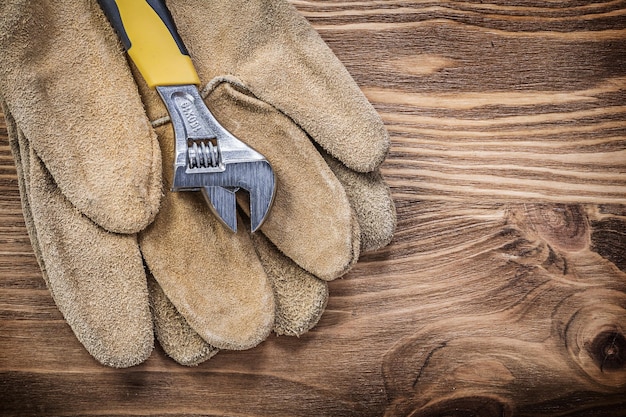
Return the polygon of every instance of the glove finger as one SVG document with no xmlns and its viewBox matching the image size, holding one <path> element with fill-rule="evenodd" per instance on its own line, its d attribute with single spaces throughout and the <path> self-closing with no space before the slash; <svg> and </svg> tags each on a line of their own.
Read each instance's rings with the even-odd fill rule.
<svg viewBox="0 0 626 417">
<path fill-rule="evenodd" d="M 272 284 L 276 302 L 276 317 L 274 325 L 274 332 L 279 335 L 300 336 L 315 326 L 321 317 L 328 301 L 328 284 L 302 269 L 290 259 L 284 255 L 266 238 L 262 234 L 256 233 L 251 235 L 257 253 Z"/>
<path fill-rule="evenodd" d="M 300 336 L 315 326 L 321 317 L 328 299 L 328 286 L 326 282 L 315 277 L 300 268 L 288 258 L 280 253 L 270 241 L 261 234 L 251 234 L 257 252 L 273 288 L 276 307 L 276 317 L 273 330 L 279 335 Z M 214 356 L 220 351 L 208 343 L 192 329 L 165 294 L 155 279 L 149 274 L 148 285 L 156 335 L 159 342 L 166 353 L 180 364 L 188 366 L 198 365 Z"/>
<path fill-rule="evenodd" d="M 17 163 L 25 220 L 34 249 L 48 287 L 56 304 L 77 337 L 91 355 L 103 364 L 114 367 L 127 367 L 143 362 L 151 353 L 153 346 L 153 335 L 143 266 L 135 236 L 108 233 L 80 214 L 61 193 L 23 136 L 17 129 L 9 115 L 8 120 L 10 136 L 20 136 L 11 143 Z"/>
<path fill-rule="evenodd" d="M 199 192 L 167 192 L 163 199 L 162 206 L 154 222 L 139 234 L 142 253 L 151 272 L 165 293 L 188 323 L 210 344 L 220 349 L 246 349 L 255 346 L 268 336 L 274 320 L 274 302 L 272 290 L 248 236 L 244 233 L 233 233 L 222 225 L 210 212 Z M 164 159 L 165 186 L 169 190 L 173 169 L 174 143 L 171 125 L 166 125 L 158 128 Z"/>
<path fill-rule="evenodd" d="M 148 275 L 148 286 L 150 297 L 150 304 L 153 316 L 156 337 L 164 351 L 179 364 L 187 366 L 195 366 L 209 359 L 217 354 L 220 350 L 206 343 L 187 323 L 183 316 L 179 313 L 160 287 L 153 277 Z"/>
<path fill-rule="evenodd" d="M 341 183 L 353 208 L 360 227 L 361 235 L 360 239 L 362 252 L 377 250 L 389 244 L 393 236 L 396 225 L 396 211 L 389 188 L 385 182 L 379 170 L 366 173 L 355 172 L 328 154 L 322 151 L 322 155 L 332 171 Z"/>
<path fill-rule="evenodd" d="M 30 150 L 28 142 L 22 137 L 22 141 L 17 139 L 22 135 L 19 131 L 11 114 L 3 100 L 2 102 L 2 109 L 8 132 L 9 143 L 15 163 L 21 202 L 25 223 L 33 251 L 38 263 L 41 267 L 44 277 L 47 281 L 46 274 L 43 268 L 43 262 L 35 229 L 32 218 L 32 211 L 30 207 L 29 197 L 30 171 L 30 157 L 29 159 Z"/>
<path fill-rule="evenodd" d="M 258 233 L 252 235 L 256 250 L 273 287 L 276 304 L 276 319 L 274 325 L 274 332 L 279 335 L 300 336 L 317 324 L 325 308 L 328 297 L 328 286 L 326 282 L 315 277 L 300 268 L 277 250 L 267 238 Z M 148 275 L 148 283 L 150 301 L 155 327 L 155 334 L 164 351 L 178 363 L 187 366 L 195 366 L 215 356 L 220 351 L 205 341 L 190 326 L 169 300 L 154 278 Z"/>
<path fill-rule="evenodd" d="M 242 90 L 233 86 L 236 81 L 232 79 L 228 82 L 213 82 L 214 87 L 206 100 L 212 111 L 225 128 L 265 156 L 273 167 L 277 181 L 276 193 L 273 206 L 261 230 L 275 245 L 282 252 L 307 271 L 324 280 L 332 280 L 344 274 L 357 261 L 359 254 L 359 231 L 344 189 L 304 132 L 289 119 L 269 105 L 247 94 Z"/>
<path fill-rule="evenodd" d="M 110 231 L 127 233 L 141 230 L 152 220 L 157 210 L 161 194 L 161 169 L 158 145 L 144 110 L 132 77 L 113 31 L 95 2 L 77 1 L 39 1 L 14 0 L 0 2 L 0 88 L 10 110 L 36 153 L 43 161 L 58 187 L 71 203 L 96 223 Z"/>
<path fill-rule="evenodd" d="M 383 162 L 389 147 L 389 138 L 381 120 L 345 68 L 306 20 L 285 0 L 192 0 L 167 2 L 195 64 L 200 78 L 206 81 L 225 74 L 235 75 L 261 100 L 271 104 L 290 118 L 326 150 L 354 170 L 366 172 L 373 170 Z"/>
</svg>

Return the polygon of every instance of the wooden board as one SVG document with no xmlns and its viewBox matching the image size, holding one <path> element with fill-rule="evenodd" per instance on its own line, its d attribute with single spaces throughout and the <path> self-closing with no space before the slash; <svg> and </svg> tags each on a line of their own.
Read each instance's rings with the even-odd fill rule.
<svg viewBox="0 0 626 417">
<path fill-rule="evenodd" d="M 32 253 L 21 214 L 17 181 L 5 131 L 0 129 L 0 415 L 70 416 L 74 415 L 393 416 L 626 416 L 626 1 L 434 1 L 293 1 L 294 5 L 309 19 L 343 62 L 380 113 L 394 141 L 384 169 L 398 208 L 398 231 L 390 247 L 364 256 L 346 278 L 330 283 L 331 298 L 319 326 L 301 338 L 272 337 L 254 350 L 223 353 L 194 369 L 177 365 L 158 348 L 145 364 L 123 371 L 100 367 L 77 342 L 49 296 Z"/>
</svg>

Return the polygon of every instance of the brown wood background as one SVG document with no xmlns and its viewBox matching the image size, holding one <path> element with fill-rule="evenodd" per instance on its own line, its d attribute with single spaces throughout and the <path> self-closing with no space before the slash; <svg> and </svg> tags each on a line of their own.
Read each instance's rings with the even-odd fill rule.
<svg viewBox="0 0 626 417">
<path fill-rule="evenodd" d="M 76 415 L 383 416 L 626 416 L 626 1 L 449 1 L 367 0 L 363 1 L 293 1 L 297 8 L 315 25 L 380 112 L 393 138 L 392 150 L 384 169 L 398 207 L 398 233 L 390 247 L 365 256 L 348 276 L 331 284 L 331 300 L 317 328 L 299 339 L 273 336 L 254 350 L 222 353 L 196 369 L 179 366 L 157 349 L 146 364 L 122 371 L 100 367 L 81 347 L 55 307 L 43 283 L 23 225 L 15 172 L 3 125 L 0 134 L 0 415 L 72 416 Z"/>
</svg>

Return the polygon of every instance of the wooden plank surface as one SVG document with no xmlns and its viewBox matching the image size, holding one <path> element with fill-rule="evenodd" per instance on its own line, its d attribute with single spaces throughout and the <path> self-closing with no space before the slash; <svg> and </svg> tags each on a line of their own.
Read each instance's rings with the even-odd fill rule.
<svg viewBox="0 0 626 417">
<path fill-rule="evenodd" d="M 319 326 L 301 338 L 271 337 L 259 347 L 245 352 L 224 352 L 194 369 L 177 365 L 157 349 L 145 364 L 126 370 L 107 369 L 95 363 L 75 339 L 47 292 L 30 246 L 22 218 L 16 176 L 3 124 L 0 132 L 0 415 L 73 416 L 77 415 L 392 416 L 626 416 L 626 1 L 368 1 L 293 1 L 301 13 L 312 22 L 358 82 L 382 116 L 392 136 L 392 149 L 384 170 L 398 208 L 398 231 L 390 247 L 365 256 L 345 278 L 331 283 L 329 304 Z"/>
</svg>

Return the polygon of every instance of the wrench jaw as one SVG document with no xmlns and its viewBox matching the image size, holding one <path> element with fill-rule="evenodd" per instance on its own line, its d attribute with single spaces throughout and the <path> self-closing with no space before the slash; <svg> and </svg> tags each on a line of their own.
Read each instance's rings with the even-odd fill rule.
<svg viewBox="0 0 626 417">
<path fill-rule="evenodd" d="M 213 184 L 202 186 L 201 191 L 211 209 L 223 223 L 233 231 L 237 232 L 236 199 L 236 192 L 240 189 L 246 190 L 250 196 L 249 214 L 252 232 L 257 231 L 265 221 L 267 217 L 274 199 L 275 183 L 275 176 L 269 163 L 265 160 L 228 165 L 223 175 L 213 174 L 206 175 L 200 180 L 205 184 Z"/>
<path fill-rule="evenodd" d="M 216 186 L 209 187 L 203 187 L 201 190 L 207 204 L 218 219 L 220 219 L 224 225 L 234 232 L 237 232 L 236 199 L 236 193 L 237 189 L 232 189 Z"/>
<path fill-rule="evenodd" d="M 176 145 L 172 191 L 201 191 L 210 208 L 224 224 L 235 233 L 237 229 L 236 202 L 235 194 L 241 187 L 250 194 L 250 216 L 252 233 L 258 229 L 266 218 L 273 202 L 276 182 L 273 170 L 265 157 L 242 142 L 221 126 L 205 105 L 195 85 L 182 85 L 178 86 L 158 86 L 157 90 L 167 107 L 174 129 Z"/>
<path fill-rule="evenodd" d="M 254 163 L 244 164 L 240 168 L 250 169 L 249 183 L 240 186 L 249 192 L 250 200 L 250 219 L 252 232 L 257 231 L 265 221 L 272 206 L 275 194 L 275 178 L 274 173 L 270 165 L 267 161 L 259 161 Z"/>
<path fill-rule="evenodd" d="M 265 160 L 227 164 L 223 172 L 191 174 L 179 169 L 174 182 L 178 187 L 173 190 L 200 190 L 210 208 L 225 225 L 234 232 L 237 232 L 236 193 L 240 188 L 246 190 L 249 194 L 250 204 L 249 208 L 251 227 L 252 232 L 256 232 L 266 219 L 274 199 L 275 189 L 275 176 L 270 164 Z"/>
</svg>

